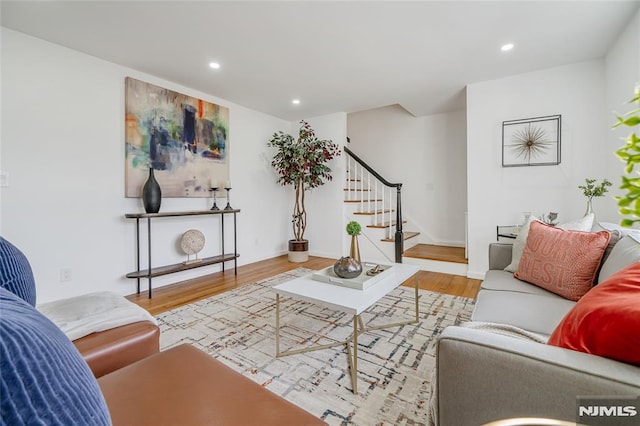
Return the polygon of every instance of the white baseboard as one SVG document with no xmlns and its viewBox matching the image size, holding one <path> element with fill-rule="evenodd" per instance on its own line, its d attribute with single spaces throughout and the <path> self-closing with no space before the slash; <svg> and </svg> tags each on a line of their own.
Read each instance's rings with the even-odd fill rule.
<svg viewBox="0 0 640 426">
<path fill-rule="evenodd" d="M 467 277 L 473 279 L 477 279 L 484 280 L 486 271 L 485 272 L 471 271 L 467 271 Z"/>
<path fill-rule="evenodd" d="M 467 277 L 467 270 L 468 266 L 467 264 L 441 261 L 426 259 L 403 257 L 403 262 L 407 264 L 418 266 L 421 270 L 463 276 Z"/>
</svg>

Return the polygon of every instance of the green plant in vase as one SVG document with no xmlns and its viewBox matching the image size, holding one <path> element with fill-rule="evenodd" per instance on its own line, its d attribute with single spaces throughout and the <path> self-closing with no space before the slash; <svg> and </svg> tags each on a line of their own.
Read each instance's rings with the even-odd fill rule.
<svg viewBox="0 0 640 426">
<path fill-rule="evenodd" d="M 619 210 L 622 215 L 627 217 L 622 219 L 621 225 L 629 227 L 640 221 L 640 177 L 630 177 L 622 175 L 621 189 L 627 192 L 624 195 L 616 197 L 618 201 Z M 640 161 L 640 137 L 633 131 L 625 140 L 626 144 L 615 153 L 626 163 L 625 170 L 626 174 L 640 174 L 640 170 L 636 170 L 635 167 Z M 636 85 L 634 98 L 628 102 L 638 106 L 623 116 L 617 116 L 617 123 L 612 127 L 615 128 L 620 126 L 637 127 L 640 123 L 640 85 Z"/>
<path fill-rule="evenodd" d="M 585 178 L 586 185 L 578 185 L 578 188 L 582 190 L 586 198 L 587 196 L 587 208 L 585 214 L 585 216 L 593 213 L 592 204 L 592 199 L 595 197 L 600 197 L 605 195 L 608 191 L 607 187 L 612 186 L 612 183 L 605 178 L 601 183 L 597 184 L 597 179 Z"/>
<path fill-rule="evenodd" d="M 356 221 L 351 221 L 347 224 L 346 229 L 348 235 L 352 236 L 356 236 L 360 234 L 361 232 L 361 225 Z"/>
<path fill-rule="evenodd" d="M 351 240 L 350 257 L 361 263 L 358 241 L 357 237 L 361 232 L 361 225 L 356 221 L 350 221 L 346 227 L 347 234 L 351 236 Z"/>
</svg>

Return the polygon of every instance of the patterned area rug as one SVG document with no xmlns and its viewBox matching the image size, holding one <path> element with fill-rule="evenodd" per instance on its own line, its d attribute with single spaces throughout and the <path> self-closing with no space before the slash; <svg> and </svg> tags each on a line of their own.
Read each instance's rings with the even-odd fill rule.
<svg viewBox="0 0 640 426">
<path fill-rule="evenodd" d="M 415 324 L 364 333 L 358 338 L 358 395 L 353 395 L 345 346 L 275 358 L 275 295 L 271 289 L 273 285 L 311 273 L 309 269 L 299 268 L 292 271 L 157 315 L 161 331 L 161 348 L 166 349 L 182 343 L 189 343 L 210 354 L 232 368 L 332 425 L 426 425 L 431 373 L 434 365 L 435 341 L 445 327 L 468 321 L 474 304 L 472 299 L 419 290 L 420 321 Z M 352 331 L 352 316 L 288 298 L 281 298 L 281 351 L 331 342 L 325 337 L 317 337 L 317 333 L 339 341 L 349 337 Z M 400 287 L 361 315 L 365 324 L 372 325 L 404 321 L 415 316 L 414 288 Z"/>
</svg>

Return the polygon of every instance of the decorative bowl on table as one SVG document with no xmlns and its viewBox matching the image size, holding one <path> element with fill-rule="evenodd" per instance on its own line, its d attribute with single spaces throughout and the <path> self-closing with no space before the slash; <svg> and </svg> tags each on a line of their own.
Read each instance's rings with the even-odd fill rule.
<svg viewBox="0 0 640 426">
<path fill-rule="evenodd" d="M 351 257 L 341 257 L 334 265 L 333 270 L 337 276 L 342 278 L 349 279 L 357 277 L 361 274 L 363 270 L 361 263 L 357 260 Z"/>
</svg>

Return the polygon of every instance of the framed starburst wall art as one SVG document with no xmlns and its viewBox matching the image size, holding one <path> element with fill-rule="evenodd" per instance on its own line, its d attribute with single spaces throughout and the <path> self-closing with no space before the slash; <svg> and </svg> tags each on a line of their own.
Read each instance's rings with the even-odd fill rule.
<svg viewBox="0 0 640 426">
<path fill-rule="evenodd" d="M 554 165 L 558 165 L 561 161 L 561 115 L 539 117 L 507 121 L 502 123 L 502 167 Z"/>
</svg>

